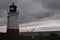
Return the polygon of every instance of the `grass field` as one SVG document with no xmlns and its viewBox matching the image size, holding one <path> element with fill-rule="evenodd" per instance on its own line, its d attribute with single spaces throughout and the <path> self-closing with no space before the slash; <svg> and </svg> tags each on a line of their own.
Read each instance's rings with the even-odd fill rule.
<svg viewBox="0 0 60 40">
<path fill-rule="evenodd" d="M 54 35 L 46 36 L 34 36 L 35 38 L 30 37 L 32 36 L 20 36 L 10 35 L 2 33 L 0 33 L 0 40 L 60 40 L 60 37 L 55 35 L 53 36 Z"/>
</svg>

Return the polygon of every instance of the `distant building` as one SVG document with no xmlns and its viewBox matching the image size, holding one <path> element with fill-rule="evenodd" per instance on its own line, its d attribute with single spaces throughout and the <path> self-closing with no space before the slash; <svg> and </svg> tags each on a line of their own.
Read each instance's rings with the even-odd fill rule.
<svg viewBox="0 0 60 40">
<path fill-rule="evenodd" d="M 19 35 L 19 31 L 18 22 L 18 14 L 20 13 L 17 13 L 17 7 L 14 3 L 13 1 L 12 5 L 9 6 L 9 10 L 7 20 L 8 21 L 7 26 L 7 34 L 18 35 Z"/>
</svg>

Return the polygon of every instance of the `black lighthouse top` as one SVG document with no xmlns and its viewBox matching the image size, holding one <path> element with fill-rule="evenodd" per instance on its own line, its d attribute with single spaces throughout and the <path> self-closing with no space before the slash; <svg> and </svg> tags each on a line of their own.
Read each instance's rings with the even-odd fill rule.
<svg viewBox="0 0 60 40">
<path fill-rule="evenodd" d="M 13 2 L 12 1 L 12 5 L 9 6 L 10 12 L 17 12 L 17 6 L 13 4 L 15 3 Z"/>
</svg>

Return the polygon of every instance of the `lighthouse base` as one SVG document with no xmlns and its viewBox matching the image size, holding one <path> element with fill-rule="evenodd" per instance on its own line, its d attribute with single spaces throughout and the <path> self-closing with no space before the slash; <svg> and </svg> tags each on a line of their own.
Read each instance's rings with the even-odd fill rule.
<svg viewBox="0 0 60 40">
<path fill-rule="evenodd" d="M 19 29 L 7 29 L 7 34 L 15 35 L 19 35 Z"/>
</svg>

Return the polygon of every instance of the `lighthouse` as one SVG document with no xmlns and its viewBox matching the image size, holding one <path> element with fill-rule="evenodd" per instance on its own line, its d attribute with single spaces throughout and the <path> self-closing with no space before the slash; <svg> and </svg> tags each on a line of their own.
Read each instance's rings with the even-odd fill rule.
<svg viewBox="0 0 60 40">
<path fill-rule="evenodd" d="M 17 11 L 17 7 L 14 3 L 13 1 L 12 5 L 9 6 L 9 10 L 7 18 L 7 34 L 15 35 L 19 35 L 19 31 L 18 20 L 18 15 L 19 13 Z"/>
</svg>

